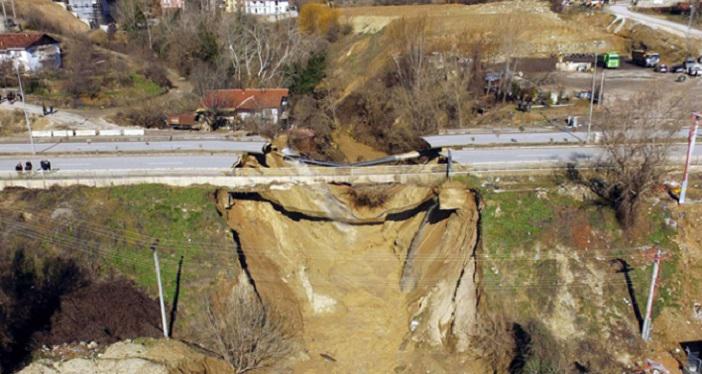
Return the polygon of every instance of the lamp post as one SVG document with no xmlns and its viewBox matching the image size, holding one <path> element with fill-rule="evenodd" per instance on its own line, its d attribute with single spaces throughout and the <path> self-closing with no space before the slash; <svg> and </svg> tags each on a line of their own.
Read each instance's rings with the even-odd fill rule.
<svg viewBox="0 0 702 374">
<path fill-rule="evenodd" d="M 17 76 L 20 93 L 21 97 L 21 101 L 23 106 L 23 111 L 26 125 L 28 130 L 29 140 L 31 147 L 33 155 L 36 155 L 35 147 L 33 141 L 31 125 L 29 119 L 26 108 L 25 95 L 23 89 L 20 72 L 19 73 L 18 63 L 13 63 Z"/>
</svg>

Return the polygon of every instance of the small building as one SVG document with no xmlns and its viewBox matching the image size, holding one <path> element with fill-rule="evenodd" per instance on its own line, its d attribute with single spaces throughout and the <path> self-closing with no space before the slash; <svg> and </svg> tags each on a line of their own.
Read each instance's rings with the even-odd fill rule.
<svg viewBox="0 0 702 374">
<path fill-rule="evenodd" d="M 593 65 L 594 59 L 594 55 L 580 54 L 573 54 L 571 55 L 561 56 L 556 64 L 556 70 L 560 71 L 569 72 L 583 72 L 591 70 Z"/>
<path fill-rule="evenodd" d="M 289 1 L 285 0 L 249 0 L 244 2 L 244 9 L 245 13 L 255 15 L 275 16 L 287 14 L 290 10 Z"/>
<path fill-rule="evenodd" d="M 160 0 L 161 9 L 166 10 L 183 9 L 184 7 L 184 0 Z"/>
<path fill-rule="evenodd" d="M 62 62 L 60 44 L 57 40 L 46 34 L 40 33 L 6 33 L 0 35 L 0 62 L 4 62 L 11 61 L 14 66 L 31 72 L 47 68 L 60 68 Z"/>
<path fill-rule="evenodd" d="M 169 115 L 166 120 L 167 125 L 175 129 L 179 129 L 190 130 L 199 129 L 199 117 L 197 113 L 192 112 L 183 113 L 174 115 Z"/>
<path fill-rule="evenodd" d="M 111 20 L 109 3 L 105 0 L 64 0 L 68 10 L 72 13 L 79 19 L 88 25 L 92 28 L 96 28 L 102 25 L 108 24 Z"/>
<path fill-rule="evenodd" d="M 282 88 L 274 88 L 270 89 L 224 89 L 209 91 L 202 100 L 201 104 L 202 108 L 198 112 L 209 111 L 215 112 L 229 122 L 234 122 L 238 119 L 245 120 L 249 118 L 256 118 L 273 123 L 277 123 L 286 117 L 285 113 L 288 103 L 288 89 Z"/>
<path fill-rule="evenodd" d="M 297 12 L 288 0 L 225 0 L 225 8 L 227 12 L 241 12 L 252 15 L 263 16 L 272 20 L 297 16 Z M 165 2 L 169 0 L 161 0 Z"/>
</svg>

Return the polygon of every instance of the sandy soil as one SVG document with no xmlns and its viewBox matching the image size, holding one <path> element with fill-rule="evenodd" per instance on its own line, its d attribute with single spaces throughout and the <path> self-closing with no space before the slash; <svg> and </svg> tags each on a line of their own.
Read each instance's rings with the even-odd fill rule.
<svg viewBox="0 0 702 374">
<path fill-rule="evenodd" d="M 443 345 L 454 325 L 462 327 L 460 333 L 471 331 L 466 324 L 475 322 L 467 313 L 476 310 L 475 288 L 462 277 L 463 262 L 471 248 L 477 217 L 473 200 L 460 198 L 468 193 L 452 195 L 464 208 L 453 214 L 444 211 L 429 223 L 425 223 L 426 208 L 414 210 L 431 193 L 431 189 L 400 185 L 391 188 L 386 207 L 364 209 L 349 206 L 345 186 L 316 187 L 309 193 L 311 187 L 278 187 L 260 192 L 261 199 L 235 198 L 231 207 L 225 211 L 228 223 L 238 234 L 250 273 L 261 295 L 282 310 L 302 332 L 306 355 L 295 365 L 295 372 L 383 373 L 398 372 L 456 372 L 465 360 L 465 354 L 449 358 Z M 416 250 L 416 258 L 408 259 L 408 252 L 415 235 L 423 235 Z M 411 278 L 415 282 L 411 287 L 402 288 L 403 278 Z M 459 277 L 466 289 L 455 290 Z M 408 272 L 408 262 L 415 264 Z M 383 216 L 387 212 L 396 212 L 391 216 Z M 473 274 L 474 268 L 464 273 Z M 424 234 L 420 228 L 426 225 Z"/>
<path fill-rule="evenodd" d="M 547 3 L 528 0 L 485 4 L 468 6 L 455 4 L 438 5 L 383 6 L 342 8 L 342 15 L 354 28 L 357 33 L 375 33 L 394 20 L 403 17 L 427 17 L 430 25 L 430 32 L 438 38 L 467 34 L 472 37 L 479 36 L 501 40 L 510 39 L 514 40 L 515 56 L 531 56 L 540 55 L 547 56 L 554 53 L 581 52 L 594 49 L 594 41 L 604 41 L 600 48 L 607 49 L 623 47 L 620 38 L 599 27 L 593 26 L 591 20 L 564 20 L 549 10 Z"/>
</svg>

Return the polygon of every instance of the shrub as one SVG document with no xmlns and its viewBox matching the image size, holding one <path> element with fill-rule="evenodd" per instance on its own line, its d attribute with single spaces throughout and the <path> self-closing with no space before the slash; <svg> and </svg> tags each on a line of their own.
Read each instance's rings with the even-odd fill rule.
<svg viewBox="0 0 702 374">
<path fill-rule="evenodd" d="M 206 329 L 209 336 L 208 345 L 218 353 L 239 373 L 243 373 L 258 368 L 266 367 L 281 359 L 292 352 L 292 337 L 286 324 L 281 315 L 267 307 L 257 296 L 251 286 L 238 284 L 227 298 L 219 304 L 211 299 L 207 303 L 207 320 Z"/>
<path fill-rule="evenodd" d="M 326 4 L 314 3 L 308 3 L 302 6 L 298 20 L 298 25 L 300 30 L 308 34 L 314 34 L 322 36 L 325 36 L 339 29 L 339 11 L 330 7 Z"/>
<path fill-rule="evenodd" d="M 357 186 L 347 192 L 348 195 L 351 199 L 354 206 L 357 207 L 374 208 L 383 206 L 386 203 L 390 196 L 389 190 L 385 186 L 371 185 L 363 185 Z"/>
<path fill-rule="evenodd" d="M 163 66 L 155 63 L 149 63 L 141 70 L 141 74 L 146 78 L 156 83 L 160 87 L 169 89 L 173 87 L 172 82 L 168 79 L 166 71 Z"/>
<path fill-rule="evenodd" d="M 159 308 L 159 304 L 135 287 L 133 283 L 124 279 L 116 279 L 86 286 L 70 293 L 61 298 L 59 310 L 51 319 L 51 329 L 37 339 L 40 343 L 54 345 L 82 341 L 94 341 L 104 344 L 110 344 L 121 340 L 139 337 L 161 337 Z"/>
</svg>

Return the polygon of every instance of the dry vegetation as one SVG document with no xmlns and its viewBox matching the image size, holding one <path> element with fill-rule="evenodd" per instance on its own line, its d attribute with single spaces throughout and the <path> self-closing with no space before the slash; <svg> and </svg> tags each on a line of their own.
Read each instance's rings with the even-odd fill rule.
<svg viewBox="0 0 702 374">
<path fill-rule="evenodd" d="M 284 317 L 264 304 L 255 292 L 252 286 L 245 284 L 238 284 L 231 289 L 230 294 L 219 300 L 211 299 L 207 300 L 207 320 L 205 328 L 208 337 L 207 344 L 235 369 L 237 373 L 243 373 L 256 369 L 269 366 L 291 353 L 293 348 L 291 328 L 285 324 Z"/>
<path fill-rule="evenodd" d="M 387 186 L 381 185 L 359 185 L 349 189 L 347 193 L 355 207 L 374 208 L 382 207 L 390 197 L 390 191 Z"/>
</svg>

